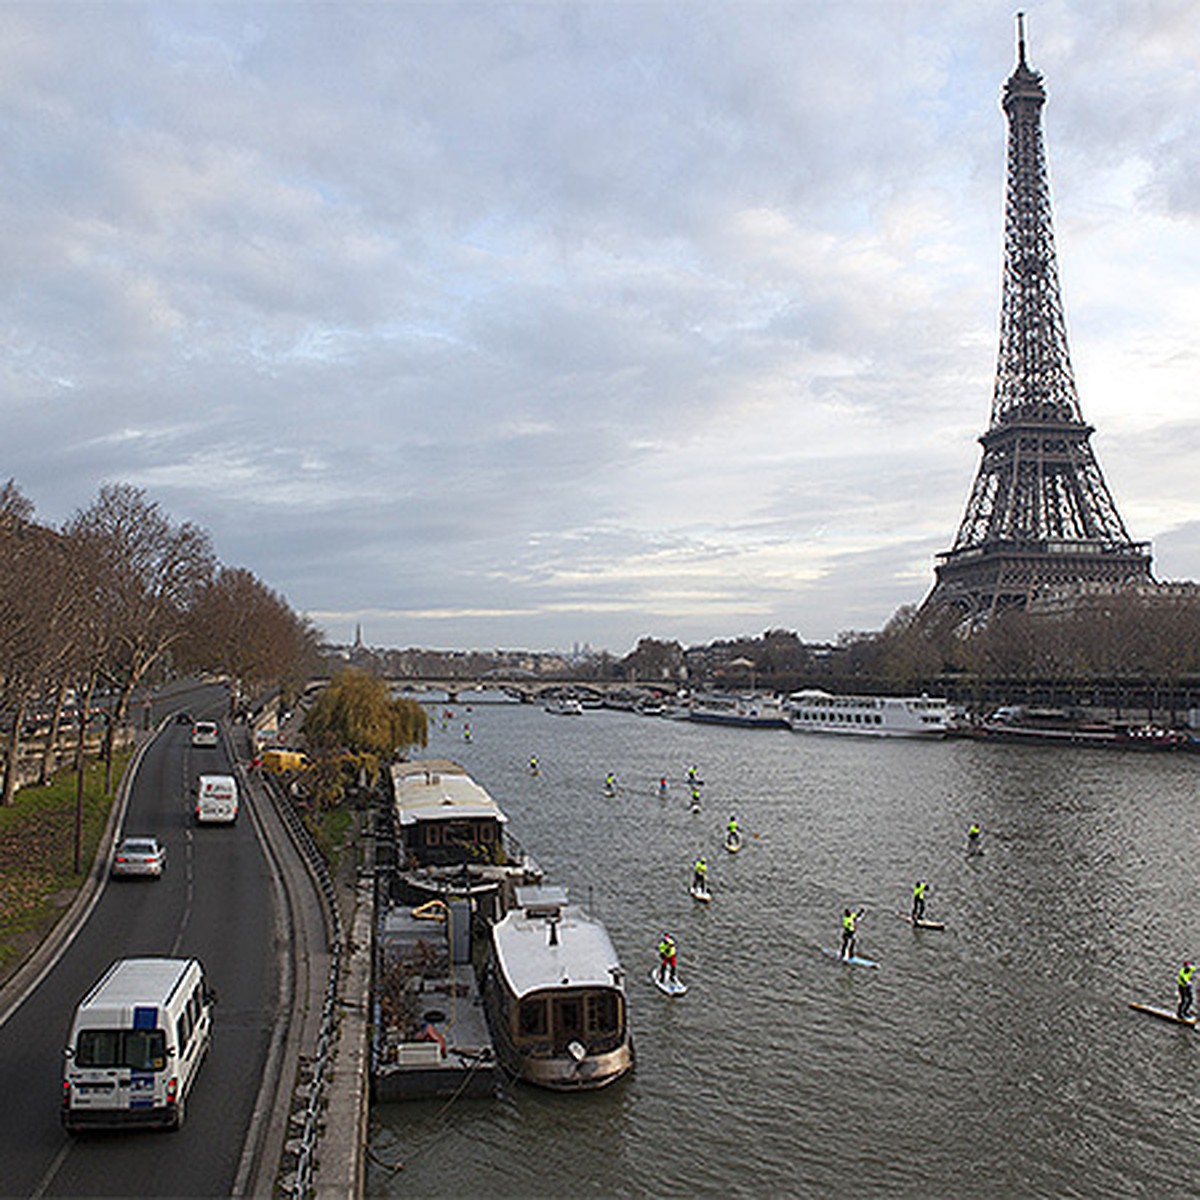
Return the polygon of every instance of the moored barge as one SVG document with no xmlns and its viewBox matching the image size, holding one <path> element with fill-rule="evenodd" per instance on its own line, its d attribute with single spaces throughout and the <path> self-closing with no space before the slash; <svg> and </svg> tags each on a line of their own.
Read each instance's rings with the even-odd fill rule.
<svg viewBox="0 0 1200 1200">
<path fill-rule="evenodd" d="M 604 924 L 577 906 L 570 905 L 564 887 L 516 887 L 514 907 L 491 928 L 491 945 L 483 976 L 484 1001 L 498 1058 L 511 1074 L 530 1083 L 561 1092 L 599 1089 L 622 1077 L 633 1066 L 634 1056 L 628 1021 L 625 975 Z"/>
</svg>

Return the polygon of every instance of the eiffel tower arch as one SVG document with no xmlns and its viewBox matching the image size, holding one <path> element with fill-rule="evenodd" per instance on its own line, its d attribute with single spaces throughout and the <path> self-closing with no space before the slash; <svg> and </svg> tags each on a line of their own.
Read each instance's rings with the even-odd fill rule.
<svg viewBox="0 0 1200 1200">
<path fill-rule="evenodd" d="M 1083 421 L 1070 360 L 1057 268 L 1041 116 L 1046 97 L 1041 75 L 1027 66 L 1023 14 L 1018 14 L 1018 63 L 1003 88 L 1002 105 L 1008 122 L 1007 187 L 999 353 L 989 429 L 979 440 L 984 452 L 953 548 L 937 556 L 934 586 L 922 607 L 954 609 L 963 621 L 980 625 L 1005 608 L 1024 605 L 1042 590 L 1086 583 L 1112 586 L 1152 582 L 1149 543 L 1131 541 L 1090 445 L 1093 427 Z"/>
</svg>

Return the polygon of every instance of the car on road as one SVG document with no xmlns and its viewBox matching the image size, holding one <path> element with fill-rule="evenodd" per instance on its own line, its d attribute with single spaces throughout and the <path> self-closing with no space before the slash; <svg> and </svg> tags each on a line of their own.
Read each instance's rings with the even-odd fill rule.
<svg viewBox="0 0 1200 1200">
<path fill-rule="evenodd" d="M 197 721 L 192 728 L 191 741 L 192 747 L 216 747 L 218 743 L 218 728 L 216 723 L 211 721 Z"/>
<path fill-rule="evenodd" d="M 123 839 L 116 850 L 111 871 L 113 877 L 141 877 L 160 878 L 166 865 L 166 848 L 153 837 L 131 836 Z"/>
</svg>

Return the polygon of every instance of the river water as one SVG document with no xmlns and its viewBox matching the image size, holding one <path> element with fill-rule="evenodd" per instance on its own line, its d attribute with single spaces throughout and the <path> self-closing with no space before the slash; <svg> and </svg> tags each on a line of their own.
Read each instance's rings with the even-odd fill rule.
<svg viewBox="0 0 1200 1200">
<path fill-rule="evenodd" d="M 564 718 L 527 705 L 477 705 L 445 725 L 431 720 L 429 755 L 457 759 L 505 808 L 511 829 L 547 872 L 604 921 L 625 964 L 638 1065 L 629 1077 L 599 1094 L 564 1096 L 510 1084 L 498 1100 L 377 1106 L 371 1116 L 368 1194 L 399 1197 L 816 1196 L 1194 1196 L 1200 1161 L 1200 1034 L 1129 1010 L 1129 1000 L 1175 1006 L 1174 976 L 1183 957 L 1199 958 L 1197 791 L 1200 756 L 856 738 L 720 728 L 604 710 Z M 878 971 L 848 967 L 821 955 L 819 946 L 837 946 L 841 910 L 865 905 L 858 953 L 881 962 Z M 674 1001 L 657 993 L 648 977 L 663 930 L 675 935 L 688 996 Z M 930 881 L 927 916 L 948 922 L 945 932 L 915 930 L 895 915 L 909 910 L 914 879 Z M 690 863 L 705 852 L 714 899 L 704 907 L 689 898 Z M 691 814 L 684 774 L 695 763 L 704 782 L 701 813 Z M 720 841 L 731 813 L 744 830 L 743 852 L 728 856 Z M 984 856 L 967 859 L 963 832 L 973 820 L 983 826 Z M 617 800 L 601 793 L 607 771 L 623 785 Z M 668 798 L 657 798 L 659 776 L 670 777 Z"/>
</svg>

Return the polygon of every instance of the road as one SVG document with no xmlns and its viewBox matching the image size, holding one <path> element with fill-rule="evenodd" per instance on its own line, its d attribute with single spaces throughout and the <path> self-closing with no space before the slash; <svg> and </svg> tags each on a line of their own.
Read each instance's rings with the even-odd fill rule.
<svg viewBox="0 0 1200 1200">
<path fill-rule="evenodd" d="M 168 867 L 160 881 L 108 881 L 88 920 L 46 977 L 0 1029 L 0 1194 L 7 1196 L 212 1196 L 232 1193 L 267 1062 L 279 990 L 271 871 L 247 807 L 235 825 L 197 828 L 190 821 L 191 789 L 198 773 L 230 771 L 226 749 L 192 749 L 188 725 L 168 723 L 147 750 L 132 786 L 122 832 L 154 834 L 168 845 Z M 74 1006 L 114 959 L 141 955 L 195 956 L 201 960 L 218 995 L 212 1049 L 189 1100 L 185 1127 L 177 1133 L 135 1132 L 68 1137 L 58 1122 L 62 1055 Z M 216 716 L 218 700 L 191 711 Z"/>
</svg>

